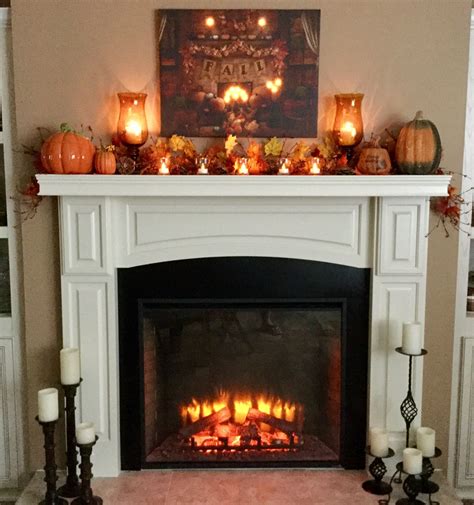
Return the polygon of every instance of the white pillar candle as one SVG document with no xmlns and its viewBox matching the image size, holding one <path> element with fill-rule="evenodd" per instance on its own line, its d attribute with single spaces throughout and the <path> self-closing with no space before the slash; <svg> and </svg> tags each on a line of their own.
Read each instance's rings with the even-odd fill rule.
<svg viewBox="0 0 474 505">
<path fill-rule="evenodd" d="M 95 428 L 94 423 L 90 422 L 83 422 L 78 425 L 76 429 L 76 440 L 77 444 L 84 445 L 89 444 L 95 442 Z"/>
<path fill-rule="evenodd" d="M 422 453 L 423 457 L 433 457 L 435 454 L 435 430 L 427 427 L 420 427 L 417 431 L 416 437 L 417 443 L 417 447 Z"/>
<path fill-rule="evenodd" d="M 403 450 L 403 469 L 406 473 L 414 475 L 420 474 L 422 471 L 422 454 L 421 450 L 413 448 L 407 448 Z"/>
<path fill-rule="evenodd" d="M 79 349 L 75 348 L 65 348 L 60 351 L 60 359 L 61 385 L 70 385 L 79 384 L 80 380 L 81 373 L 80 368 L 80 356 Z"/>
<path fill-rule="evenodd" d="M 386 457 L 388 454 L 389 445 L 388 444 L 388 435 L 387 431 L 381 428 L 370 428 L 369 433 L 369 442 L 371 455 L 378 457 Z"/>
<path fill-rule="evenodd" d="M 50 422 L 55 421 L 59 418 L 58 390 L 55 388 L 46 388 L 38 391 L 38 417 L 39 421 L 44 422 Z"/>
<path fill-rule="evenodd" d="M 402 351 L 407 354 L 412 354 L 416 355 L 421 353 L 422 346 L 421 324 L 413 322 L 403 322 L 402 343 Z"/>
</svg>

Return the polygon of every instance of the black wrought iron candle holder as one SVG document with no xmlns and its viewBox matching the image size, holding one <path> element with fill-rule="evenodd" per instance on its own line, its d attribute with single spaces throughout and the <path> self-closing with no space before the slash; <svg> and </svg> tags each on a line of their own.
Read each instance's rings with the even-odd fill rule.
<svg viewBox="0 0 474 505">
<path fill-rule="evenodd" d="M 439 491 L 439 485 L 436 483 L 430 480 L 435 470 L 431 460 L 439 457 L 442 455 L 442 451 L 438 448 L 435 448 L 435 454 L 430 457 L 423 457 L 423 472 L 421 480 L 421 489 L 420 494 L 428 494 L 429 504 L 432 505 L 440 505 L 438 501 L 433 501 L 431 496 Z"/>
<path fill-rule="evenodd" d="M 406 472 L 403 468 L 403 462 L 399 462 L 396 466 L 397 470 L 391 480 L 392 483 L 394 481 L 394 477 L 398 474 L 400 475 L 405 474 L 406 476 L 403 482 L 402 488 L 408 498 L 402 498 L 397 500 L 396 505 L 424 505 L 426 503 L 416 498 L 422 491 L 422 484 L 425 473 L 424 468 L 420 474 L 410 474 Z"/>
<path fill-rule="evenodd" d="M 413 421 L 416 417 L 418 413 L 418 409 L 414 400 L 412 393 L 412 374 L 413 358 L 426 355 L 428 351 L 422 348 L 420 354 L 411 354 L 404 352 L 402 347 L 398 347 L 394 350 L 400 354 L 404 355 L 409 357 L 408 386 L 407 394 L 400 406 L 400 411 L 402 416 L 405 421 L 406 429 L 406 447 L 409 447 L 410 428 Z"/>
<path fill-rule="evenodd" d="M 40 505 L 68 505 L 66 500 L 61 499 L 56 488 L 56 484 L 58 479 L 57 474 L 57 467 L 55 459 L 55 437 L 54 437 L 57 420 L 48 422 L 40 421 L 38 415 L 35 419 L 42 427 L 44 438 L 45 460 L 45 467 L 44 465 L 46 488 L 45 499 L 40 502 Z"/>
<path fill-rule="evenodd" d="M 80 496 L 72 501 L 72 505 L 102 505 L 103 501 L 100 497 L 94 495 L 91 486 L 91 481 L 93 476 L 92 471 L 92 466 L 91 458 L 92 450 L 98 439 L 96 435 L 94 442 L 87 444 L 77 444 L 81 457 L 81 462 L 80 466 L 81 472 L 80 474 L 81 480 Z"/>
<path fill-rule="evenodd" d="M 79 496 L 81 488 L 77 472 L 77 466 L 78 462 L 76 440 L 75 429 L 76 431 L 75 410 L 75 398 L 82 379 L 78 384 L 68 385 L 62 385 L 66 402 L 65 408 L 66 416 L 66 440 L 67 448 L 66 452 L 67 460 L 67 475 L 66 482 L 63 486 L 59 488 L 58 492 L 60 496 L 68 498 L 74 498 Z"/>
<path fill-rule="evenodd" d="M 387 455 L 383 457 L 375 456 L 371 453 L 370 445 L 366 449 L 366 454 L 374 458 L 369 467 L 369 472 L 374 479 L 363 482 L 362 487 L 367 492 L 376 495 L 390 495 L 393 487 L 382 480 L 388 469 L 382 459 L 390 458 L 394 456 L 395 452 L 389 447 Z"/>
</svg>

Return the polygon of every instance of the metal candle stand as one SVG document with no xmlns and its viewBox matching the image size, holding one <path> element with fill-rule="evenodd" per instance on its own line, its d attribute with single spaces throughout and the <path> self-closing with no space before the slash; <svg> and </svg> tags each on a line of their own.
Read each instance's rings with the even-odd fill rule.
<svg viewBox="0 0 474 505">
<path fill-rule="evenodd" d="M 58 492 L 56 488 L 56 483 L 58 479 L 57 474 L 57 466 L 55 460 L 55 443 L 54 436 L 57 420 L 49 422 L 41 422 L 37 416 L 35 419 L 42 426 L 44 437 L 45 461 L 45 476 L 44 480 L 46 483 L 47 491 L 46 489 L 45 499 L 40 502 L 40 505 L 67 505 L 67 501 L 59 498 Z"/>
<path fill-rule="evenodd" d="M 92 450 L 98 439 L 96 435 L 94 442 L 87 444 L 76 444 L 79 448 L 81 459 L 80 470 L 81 468 L 81 488 L 79 497 L 72 501 L 71 505 L 102 505 L 103 501 L 100 497 L 94 495 L 91 486 L 91 481 L 93 476 L 91 458 Z"/>
<path fill-rule="evenodd" d="M 78 462 L 75 429 L 76 431 L 75 412 L 75 398 L 82 379 L 78 384 L 68 385 L 62 385 L 66 401 L 65 412 L 66 410 L 66 437 L 67 449 L 66 453 L 67 459 L 67 477 L 66 482 L 63 486 L 59 488 L 58 493 L 62 496 L 68 498 L 74 498 L 79 496 L 81 488 L 77 474 L 77 466 Z"/>
<path fill-rule="evenodd" d="M 369 467 L 369 472 L 374 478 L 374 480 L 367 481 L 362 484 L 363 489 L 371 494 L 378 495 L 386 494 L 388 498 L 379 500 L 379 505 L 388 505 L 391 499 L 392 487 L 393 483 L 400 484 L 404 483 L 402 487 L 407 497 L 397 500 L 396 505 L 425 505 L 425 502 L 417 499 L 418 494 L 427 494 L 429 497 L 429 505 L 439 505 L 439 502 L 432 500 L 432 495 L 439 491 L 439 486 L 430 480 L 434 472 L 434 468 L 431 462 L 431 458 L 423 458 L 422 471 L 420 474 L 416 475 L 409 474 L 403 470 L 403 463 L 399 462 L 396 466 L 396 470 L 390 480 L 389 484 L 382 481 L 383 477 L 387 471 L 382 459 L 377 456 Z M 412 362 L 414 357 L 423 356 L 427 354 L 427 350 L 422 349 L 420 354 L 413 354 L 405 353 L 401 347 L 396 347 L 396 352 L 409 357 L 408 384 L 408 389 L 407 394 L 400 406 L 400 411 L 406 426 L 406 447 L 409 448 L 409 438 L 411 425 L 418 413 L 418 409 L 414 400 L 412 392 Z M 436 448 L 434 458 L 441 456 L 441 450 Z M 390 449 L 387 458 L 393 456 L 394 452 Z M 370 447 L 366 450 L 370 456 Z M 407 475 L 403 480 L 402 476 L 403 474 Z M 381 492 L 384 488 L 387 492 Z"/>
<path fill-rule="evenodd" d="M 365 481 L 362 486 L 365 491 L 375 495 L 390 495 L 393 487 L 382 480 L 387 471 L 387 469 L 383 459 L 393 457 L 395 453 L 390 447 L 386 456 L 383 457 L 375 456 L 372 453 L 369 445 L 366 450 L 367 454 L 375 458 L 369 467 L 369 472 L 374 479 Z M 381 500 L 381 502 L 386 502 L 385 500 Z"/>
</svg>

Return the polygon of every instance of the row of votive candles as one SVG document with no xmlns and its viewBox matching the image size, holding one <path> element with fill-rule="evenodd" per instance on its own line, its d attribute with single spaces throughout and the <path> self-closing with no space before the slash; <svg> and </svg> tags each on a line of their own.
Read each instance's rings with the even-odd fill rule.
<svg viewBox="0 0 474 505">
<path fill-rule="evenodd" d="M 422 471 L 422 461 L 423 457 L 428 458 L 435 456 L 435 430 L 427 427 L 421 427 L 417 429 L 416 438 L 416 448 L 406 448 L 403 452 L 403 469 L 406 473 L 413 474 L 420 474 Z M 369 436 L 370 452 L 372 456 L 384 458 L 388 456 L 389 448 L 388 434 L 386 430 L 379 428 L 371 428 L 369 432 Z"/>
<path fill-rule="evenodd" d="M 238 175 L 249 175 L 248 162 L 247 158 L 242 158 L 236 162 L 236 170 Z M 319 158 L 314 158 L 308 173 L 311 175 L 318 175 L 321 173 L 320 162 Z M 203 158 L 197 161 L 199 165 L 197 173 L 199 175 L 208 175 L 209 173 L 207 166 L 207 159 Z M 283 158 L 278 174 L 281 175 L 290 175 L 289 160 Z M 170 175 L 167 159 L 163 157 L 160 167 L 158 171 L 159 175 Z"/>
<path fill-rule="evenodd" d="M 65 386 L 79 384 L 81 379 L 80 360 L 79 348 L 65 348 L 60 351 L 61 384 Z M 58 389 L 54 388 L 48 388 L 38 391 L 38 420 L 45 423 L 57 421 L 59 417 L 59 404 Z M 95 442 L 95 428 L 93 423 L 89 422 L 79 423 L 76 429 L 76 439 L 78 444 L 88 444 Z"/>
</svg>

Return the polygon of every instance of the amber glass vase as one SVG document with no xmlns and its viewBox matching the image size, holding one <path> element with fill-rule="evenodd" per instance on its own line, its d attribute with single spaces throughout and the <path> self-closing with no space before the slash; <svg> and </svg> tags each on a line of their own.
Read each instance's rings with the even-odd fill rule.
<svg viewBox="0 0 474 505">
<path fill-rule="evenodd" d="M 343 148 L 353 148 L 359 144 L 363 137 L 363 124 L 361 107 L 364 95 L 360 93 L 347 93 L 345 94 L 336 94 L 335 97 L 337 107 L 333 130 L 335 140 L 338 145 Z"/>
<path fill-rule="evenodd" d="M 128 93 L 118 93 L 120 105 L 120 112 L 118 121 L 117 132 L 121 143 L 127 147 L 129 152 L 130 157 L 136 160 L 138 157 L 138 148 L 144 144 L 148 137 L 148 130 L 145 111 L 145 103 L 147 94 L 143 93 Z"/>
</svg>

